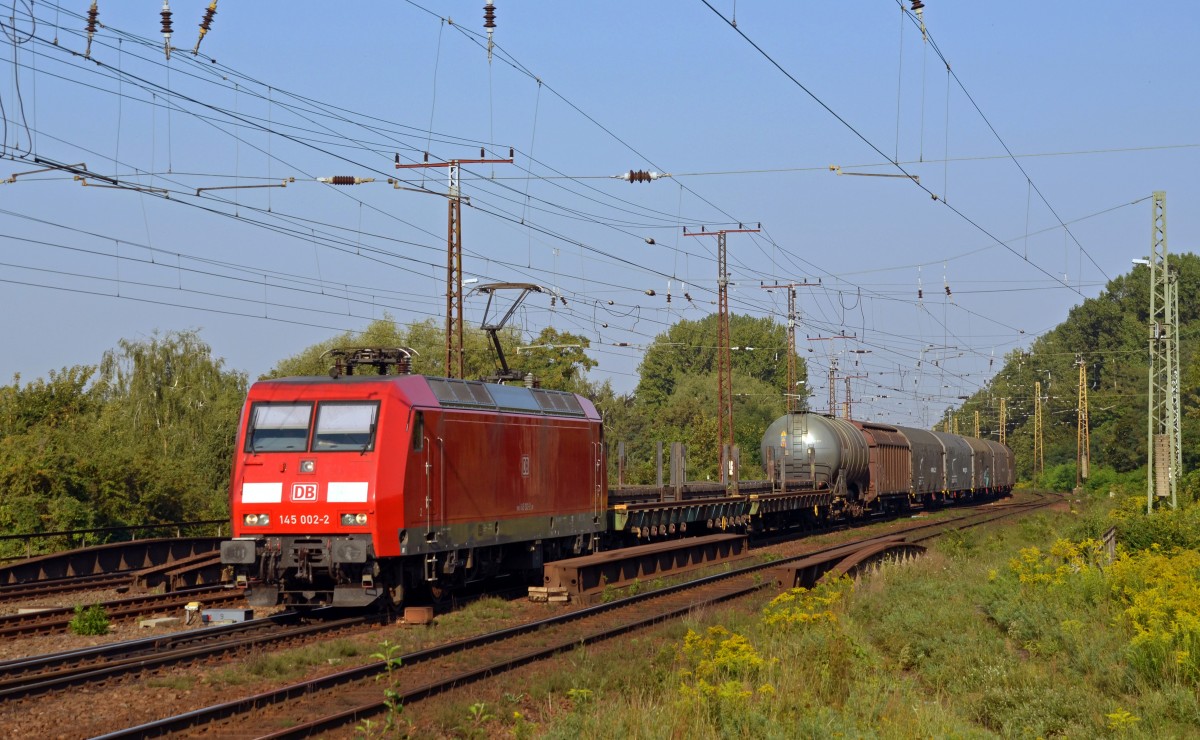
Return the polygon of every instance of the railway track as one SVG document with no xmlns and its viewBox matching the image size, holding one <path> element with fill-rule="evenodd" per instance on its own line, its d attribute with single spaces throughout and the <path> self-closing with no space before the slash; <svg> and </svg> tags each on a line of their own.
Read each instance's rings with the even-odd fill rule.
<svg viewBox="0 0 1200 740">
<path fill-rule="evenodd" d="M 675 586 L 573 611 L 530 623 L 399 656 L 398 668 L 377 662 L 256 695 L 109 733 L 104 738 L 139 738 L 201 731 L 210 737 L 246 736 L 280 738 L 305 737 L 372 718 L 387 711 L 378 677 L 388 673 L 400 702 L 409 705 L 457 686 L 496 675 L 567 651 L 685 615 L 697 608 L 747 596 L 775 584 L 762 573 L 824 553 L 839 558 L 906 536 L 910 542 L 930 539 L 948 530 L 977 526 L 1048 506 L 1057 499 L 1045 499 L 1027 503 L 1014 503 L 944 521 L 917 524 L 902 531 L 861 540 L 853 546 L 841 545 L 768 563 L 751 565 Z"/>
<path fill-rule="evenodd" d="M 51 654 L 0 662 L 0 702 L 20 699 L 84 684 L 91 686 L 125 675 L 161 669 L 165 666 L 239 653 L 270 646 L 274 649 L 311 640 L 315 637 L 327 637 L 383 621 L 382 615 L 364 615 L 324 620 L 318 612 L 305 619 L 291 612 L 261 619 Z"/>
<path fill-rule="evenodd" d="M 5 585 L 0 585 L 0 601 L 8 601 L 61 593 L 68 593 L 89 590 L 129 588 L 134 580 L 134 573 L 124 573 L 104 574 L 59 578 Z"/>
<path fill-rule="evenodd" d="M 163 594 L 150 594 L 114 600 L 101 604 L 110 620 L 127 620 L 171 610 L 181 609 L 191 602 L 198 602 L 206 606 L 216 606 L 240 603 L 244 600 L 243 592 L 221 586 L 182 590 Z M 0 638 L 58 633 L 66 631 L 75 613 L 73 607 L 63 607 L 0 617 Z"/>
<path fill-rule="evenodd" d="M 218 551 L 208 551 L 185 557 L 171 558 L 161 563 L 135 569 L 114 566 L 112 570 L 104 570 L 93 573 L 73 573 L 57 576 L 38 575 L 29 580 L 0 584 L 0 602 L 59 594 L 101 589 L 131 590 L 137 592 L 156 590 L 179 591 L 223 582 Z"/>
<path fill-rule="evenodd" d="M 78 577 L 123 574 L 180 563 L 204 554 L 218 551 L 222 537 L 176 537 L 113 543 L 28 558 L 0 565 L 0 586 L 29 585 L 40 582 L 65 581 Z"/>
</svg>

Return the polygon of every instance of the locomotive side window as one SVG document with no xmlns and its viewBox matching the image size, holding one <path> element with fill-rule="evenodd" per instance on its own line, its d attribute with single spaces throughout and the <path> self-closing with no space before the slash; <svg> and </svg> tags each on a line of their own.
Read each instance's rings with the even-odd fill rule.
<svg viewBox="0 0 1200 740">
<path fill-rule="evenodd" d="M 312 403 L 255 403 L 252 409 L 249 428 L 246 435 L 246 452 L 302 451 L 307 448 L 309 424 L 312 411 Z"/>
<path fill-rule="evenodd" d="M 424 431 L 424 419 L 422 410 L 414 412 L 414 419 L 412 429 L 412 447 L 413 451 L 420 451 L 423 449 Z"/>
<path fill-rule="evenodd" d="M 373 449 L 379 402 L 327 402 L 318 404 L 317 416 L 312 451 L 354 451 L 363 452 Z"/>
</svg>

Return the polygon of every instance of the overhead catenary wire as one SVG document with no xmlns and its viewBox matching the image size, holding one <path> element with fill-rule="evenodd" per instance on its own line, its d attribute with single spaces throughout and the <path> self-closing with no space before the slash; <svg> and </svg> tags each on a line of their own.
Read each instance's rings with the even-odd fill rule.
<svg viewBox="0 0 1200 740">
<path fill-rule="evenodd" d="M 912 14 L 911 21 L 920 25 L 923 34 L 928 38 L 929 44 L 946 67 L 948 79 L 952 77 L 994 137 L 1001 145 L 1027 182 L 1039 196 L 1043 203 L 1059 223 L 1066 233 L 1076 244 L 1080 250 L 1108 281 L 1112 279 L 1091 256 L 1071 231 L 1038 186 L 1034 184 L 1031 177 L 1011 150 L 954 70 L 942 52 L 936 40 L 926 27 L 922 20 Z M 896 0 L 903 14 L 910 14 L 905 8 L 902 0 Z"/>
<path fill-rule="evenodd" d="M 707 0 L 699 0 L 747 42 L 765 59 L 795 85 L 876 153 L 887 160 L 886 154 L 875 144 L 827 104 L 777 61 L 743 31 L 730 24 L 728 19 Z M 970 225 L 992 240 L 1017 256 L 1021 256 L 1017 251 L 994 235 L 979 223 L 919 182 L 913 179 L 913 175 L 903 165 L 893 164 L 895 168 L 912 181 L 913 185 L 925 191 L 933 199 L 949 209 Z M 1050 277 L 1054 275 L 1035 263 L 1026 261 L 1031 266 Z M 1075 290 L 1081 297 L 1085 297 L 1079 291 Z"/>
<path fill-rule="evenodd" d="M 622 264 L 630 270 L 635 270 L 639 273 L 646 272 L 644 261 L 636 259 L 632 260 L 628 259 L 628 252 L 616 252 L 608 248 L 602 248 L 586 239 L 575 239 L 574 242 L 579 245 L 580 252 L 588 251 L 589 255 L 598 259 L 608 259 L 617 255 L 626 261 Z M 510 216 L 514 215 L 501 203 L 493 199 L 488 203 L 480 204 L 479 213 L 504 213 Z M 549 239 L 556 239 L 562 234 L 558 230 L 539 223 L 537 231 L 527 231 L 531 235 L 538 234 Z M 346 132 L 341 132 L 335 135 L 331 135 L 331 141 L 339 141 L 344 142 L 346 146 L 356 147 L 367 156 L 371 156 L 371 149 L 357 146 L 352 138 L 344 138 Z M 578 209 L 569 209 L 562 212 L 566 213 L 575 210 L 574 217 L 593 224 L 602 219 L 603 214 L 599 212 L 589 213 L 580 213 Z M 348 239 L 354 242 L 361 241 L 363 232 L 361 228 L 346 228 L 343 232 L 346 236 L 339 240 L 344 242 Z M 739 305 L 749 310 L 759 310 L 765 304 L 761 302 L 739 301 Z M 640 228 L 646 225 L 633 223 L 632 220 L 625 224 L 620 224 L 615 220 L 610 219 L 609 223 L 620 228 Z M 835 289 L 825 292 L 825 297 L 831 299 L 830 303 L 834 305 L 838 304 L 840 293 L 835 296 L 839 289 Z M 270 122 L 262 129 L 271 137 L 275 136 L 276 122 Z M 219 213 L 216 209 L 222 201 L 214 198 L 207 206 L 212 213 Z M 292 233 L 290 238 L 303 238 L 301 232 L 293 227 L 287 227 Z M 233 124 L 240 130 L 242 126 L 252 127 L 253 123 L 238 121 Z M 665 219 L 664 223 L 671 221 L 677 223 L 681 220 L 678 214 L 670 214 L 671 219 Z M 519 217 L 516 223 L 509 221 L 510 225 L 516 228 L 525 228 Z M 362 201 L 351 198 L 351 202 L 356 203 L 356 210 L 363 208 Z M 694 282 L 694 285 L 701 286 L 700 290 L 705 290 L 704 280 Z M 489 264 L 494 263 L 499 266 L 503 262 L 490 258 Z M 667 275 L 669 271 L 659 271 L 653 275 Z M 244 95 L 250 95 L 249 88 L 242 88 Z M 632 238 L 636 238 L 640 241 L 641 235 L 627 234 Z M 594 286 L 595 290 L 601 290 L 604 286 L 598 284 Z M 179 111 L 177 107 L 168 107 L 168 111 Z M 276 161 L 277 156 L 269 156 L 268 161 Z M 481 184 L 486 183 L 487 177 L 480 177 Z M 669 273 L 672 277 L 678 270 L 672 269 Z M 883 300 L 877 296 L 871 296 L 872 300 Z M 264 215 L 256 215 L 256 218 L 268 218 Z M 246 218 L 240 217 L 239 222 L 245 222 Z M 375 149 L 375 154 L 381 153 L 379 149 Z M 572 178 L 565 178 L 567 182 L 571 182 Z M 743 265 L 743 269 L 748 269 L 748 265 Z M 853 295 L 853 291 L 851 291 L 847 296 Z M 681 186 L 681 196 L 684 191 Z M 676 255 L 682 254 L 676 250 Z M 578 183 L 577 177 L 573 182 Z M 249 118 L 248 114 L 241 114 Z M 356 156 L 354 161 L 359 161 Z M 513 202 L 519 202 L 516 198 Z M 290 220 L 291 217 L 283 217 Z M 432 248 L 429 244 L 425 246 Z M 340 231 L 343 227 L 338 227 Z"/>
</svg>

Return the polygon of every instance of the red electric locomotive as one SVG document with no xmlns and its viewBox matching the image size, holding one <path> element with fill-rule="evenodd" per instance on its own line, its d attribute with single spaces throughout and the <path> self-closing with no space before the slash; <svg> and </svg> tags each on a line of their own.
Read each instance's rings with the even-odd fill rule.
<svg viewBox="0 0 1200 740">
<path fill-rule="evenodd" d="M 367 605 L 383 597 L 399 605 L 408 589 L 424 586 L 434 592 L 503 571 L 540 568 L 544 560 L 589 552 L 605 526 L 607 498 L 602 422 L 593 404 L 582 396 L 558 391 L 411 375 L 267 380 L 253 384 L 243 411 L 231 488 L 233 539 L 222 544 L 221 561 L 232 566 L 252 605 Z"/>
</svg>

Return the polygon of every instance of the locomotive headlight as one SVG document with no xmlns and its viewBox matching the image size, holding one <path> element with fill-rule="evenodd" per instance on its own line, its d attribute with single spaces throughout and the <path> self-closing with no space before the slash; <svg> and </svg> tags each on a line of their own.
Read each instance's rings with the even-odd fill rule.
<svg viewBox="0 0 1200 740">
<path fill-rule="evenodd" d="M 315 470 L 315 460 L 309 459 L 300 460 L 299 472 L 303 474 L 312 474 Z"/>
<path fill-rule="evenodd" d="M 270 522 L 270 518 L 268 514 L 245 514 L 243 521 L 246 526 L 267 526 Z"/>
<path fill-rule="evenodd" d="M 368 518 L 365 513 L 359 513 L 357 514 L 342 514 L 340 518 L 341 524 L 344 526 L 364 526 L 367 524 Z"/>
</svg>

